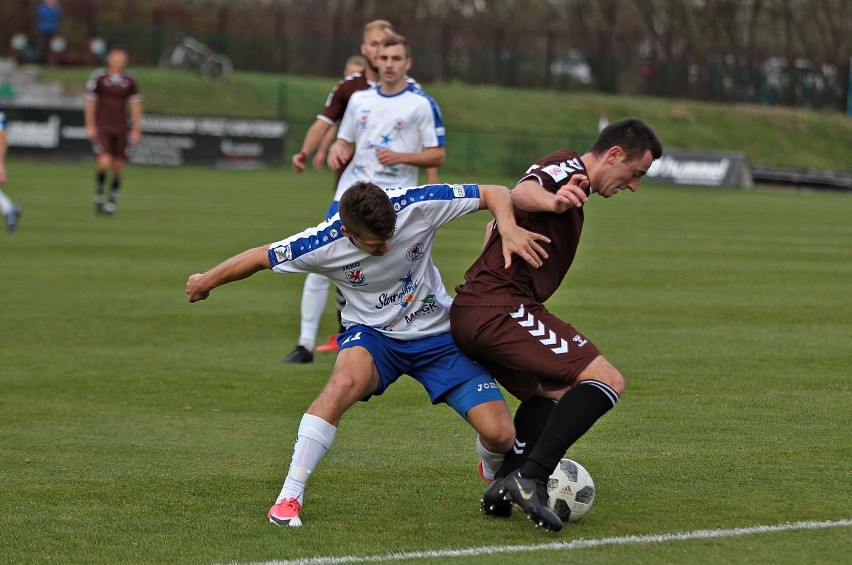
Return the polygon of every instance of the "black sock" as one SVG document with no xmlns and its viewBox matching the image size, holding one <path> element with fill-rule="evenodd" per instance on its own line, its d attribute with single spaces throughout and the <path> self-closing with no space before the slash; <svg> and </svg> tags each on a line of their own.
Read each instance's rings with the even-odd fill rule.
<svg viewBox="0 0 852 565">
<path fill-rule="evenodd" d="M 563 457 L 570 446 L 574 444 L 593 424 L 617 403 L 619 395 L 607 384 L 594 380 L 585 380 L 569 389 L 557 403 L 536 445 L 521 468 L 521 473 L 524 477 L 543 480 L 547 479 Z"/>
<path fill-rule="evenodd" d="M 106 177 L 106 173 L 103 171 L 98 171 L 96 175 L 96 194 L 103 194 L 104 190 L 104 186 Z"/>
<path fill-rule="evenodd" d="M 514 421 L 516 436 L 513 448 L 507 453 L 503 463 L 494 476 L 499 478 L 507 475 L 522 465 L 526 457 L 533 449 L 547 422 L 556 402 L 536 395 L 531 399 L 521 403 L 515 412 Z"/>
<path fill-rule="evenodd" d="M 114 203 L 118 201 L 120 193 L 121 180 L 121 176 L 114 176 L 112 179 L 110 197 L 109 196 L 110 201 Z"/>
</svg>

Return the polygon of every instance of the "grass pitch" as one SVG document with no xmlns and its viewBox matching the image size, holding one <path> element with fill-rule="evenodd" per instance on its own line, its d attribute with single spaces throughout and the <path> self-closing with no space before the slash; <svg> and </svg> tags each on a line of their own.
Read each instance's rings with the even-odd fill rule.
<svg viewBox="0 0 852 565">
<path fill-rule="evenodd" d="M 240 563 L 327 557 L 358 557 L 474 548 L 455 563 L 589 562 L 755 563 L 844 562 L 852 552 L 852 529 L 847 526 L 643 543 L 570 548 L 543 544 L 773 525 L 804 520 L 836 522 L 852 518 L 852 396 L 849 377 L 852 360 L 852 201 L 847 194 L 674 188 L 643 184 L 638 193 L 588 202 L 586 232 L 574 267 L 548 307 L 583 330 L 627 377 L 627 391 L 619 404 L 568 453 L 589 469 L 598 489 L 595 505 L 585 519 L 555 535 L 537 531 L 519 514 L 504 522 L 481 517 L 477 504 L 483 486 L 475 471 L 474 433 L 448 408 L 429 406 L 426 394 L 407 378 L 383 396 L 355 407 L 345 416 L 333 448 L 311 479 L 301 528 L 275 528 L 264 519 L 285 475 L 299 419 L 330 373 L 333 357 L 320 355 L 313 366 L 280 366 L 278 360 L 296 344 L 302 276 L 262 274 L 215 291 L 208 301 L 189 306 L 182 291 L 186 278 L 244 249 L 288 235 L 320 220 L 332 195 L 332 179 L 327 173 L 294 174 L 286 170 L 236 172 L 129 167 L 117 216 L 95 217 L 91 203 L 92 164 L 10 163 L 7 193 L 24 207 L 18 233 L 0 236 L 0 486 L 0 561 L 11 563 Z M 478 253 L 487 212 L 457 220 L 445 227 L 434 250 L 450 292 Z M 328 304 L 321 335 L 335 331 L 333 305 Z M 419 562 L 443 563 L 451 556 L 419 554 Z M 496 556 L 483 548 L 526 547 Z"/>
</svg>

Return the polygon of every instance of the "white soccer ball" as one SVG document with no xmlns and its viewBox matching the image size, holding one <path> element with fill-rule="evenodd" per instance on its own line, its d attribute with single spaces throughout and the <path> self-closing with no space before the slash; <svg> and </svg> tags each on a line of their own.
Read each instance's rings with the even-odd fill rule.
<svg viewBox="0 0 852 565">
<path fill-rule="evenodd" d="M 595 493 L 594 483 L 588 471 L 580 464 L 564 457 L 548 479 L 547 487 L 550 508 L 565 522 L 575 522 L 579 520 L 586 514 L 593 504 Z"/>
</svg>

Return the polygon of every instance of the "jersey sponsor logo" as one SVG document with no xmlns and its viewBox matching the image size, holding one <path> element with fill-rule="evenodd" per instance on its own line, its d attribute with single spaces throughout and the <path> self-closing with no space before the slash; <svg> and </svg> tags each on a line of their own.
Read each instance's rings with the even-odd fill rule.
<svg viewBox="0 0 852 565">
<path fill-rule="evenodd" d="M 411 262 L 415 262 L 422 258 L 424 254 L 424 247 L 425 247 L 423 243 L 418 242 L 411 245 L 408 249 L 406 253 L 407 259 Z"/>
<path fill-rule="evenodd" d="M 364 110 L 361 114 L 359 120 L 359 125 L 362 129 L 366 129 L 368 127 L 369 121 L 369 110 Z"/>
<path fill-rule="evenodd" d="M 432 294 L 421 300 L 422 306 L 417 310 L 405 316 L 405 323 L 409 324 L 418 318 L 440 310 L 440 306 L 437 301 L 435 295 Z"/>
<path fill-rule="evenodd" d="M 578 344 L 579 347 L 582 347 L 587 344 L 587 340 L 581 336 L 579 335 L 575 335 L 572 340 L 573 341 Z"/>
<path fill-rule="evenodd" d="M 465 191 L 463 186 L 457 184 L 452 186 L 453 193 L 454 197 L 459 198 L 463 198 L 465 195 Z"/>
<path fill-rule="evenodd" d="M 398 280 L 402 283 L 401 289 L 394 293 L 382 293 L 378 298 L 375 309 L 380 310 L 388 306 L 399 305 L 402 309 L 406 309 L 410 305 L 413 300 L 415 292 L 419 285 L 419 281 L 413 281 L 413 272 L 409 270 L 406 276 Z"/>
<path fill-rule="evenodd" d="M 282 246 L 280 246 L 273 249 L 276 258 L 276 262 L 279 263 L 287 262 L 292 260 L 292 250 L 290 244 Z"/>
</svg>

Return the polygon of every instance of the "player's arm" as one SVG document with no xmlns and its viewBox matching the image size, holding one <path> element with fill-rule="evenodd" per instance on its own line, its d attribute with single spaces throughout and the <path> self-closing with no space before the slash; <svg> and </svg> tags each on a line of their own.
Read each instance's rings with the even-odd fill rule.
<svg viewBox="0 0 852 565">
<path fill-rule="evenodd" d="M 325 120 L 317 118 L 314 123 L 310 126 L 306 134 L 300 151 L 293 155 L 292 160 L 293 168 L 295 172 L 303 172 L 306 166 L 308 157 L 314 153 L 320 145 L 328 130 L 333 127 L 332 124 Z"/>
<path fill-rule="evenodd" d="M 95 122 L 95 111 L 97 100 L 94 94 L 89 94 L 85 100 L 84 113 L 86 133 L 89 139 L 95 139 L 97 132 Z"/>
<path fill-rule="evenodd" d="M 337 126 L 332 126 L 325 132 L 313 158 L 312 162 L 314 169 L 318 171 L 321 170 L 328 154 L 328 150 L 330 146 L 334 141 L 338 130 Z"/>
<path fill-rule="evenodd" d="M 417 153 L 403 153 L 397 152 L 387 149 L 380 149 L 376 152 L 379 162 L 386 167 L 400 164 L 404 164 L 424 168 L 437 167 L 443 164 L 446 156 L 445 147 L 428 147 Z"/>
<path fill-rule="evenodd" d="M 439 182 L 438 167 L 428 167 L 427 170 L 427 180 L 428 184 L 438 184 Z"/>
<path fill-rule="evenodd" d="M 5 166 L 7 149 L 8 145 L 7 140 L 6 133 L 5 129 L 0 129 L 0 187 L 6 182 L 6 170 Z"/>
<path fill-rule="evenodd" d="M 571 208 L 581 207 L 588 197 L 586 193 L 589 183 L 586 175 L 576 174 L 570 178 L 568 182 L 559 188 L 556 193 L 552 193 L 541 186 L 537 180 L 531 179 L 526 179 L 520 182 L 511 192 L 512 203 L 519 208 L 528 212 L 550 212 L 561 213 Z"/>
<path fill-rule="evenodd" d="M 541 266 L 543 259 L 547 259 L 547 254 L 539 242 L 549 243 L 550 239 L 545 236 L 529 231 L 517 225 L 514 214 L 514 210 L 508 189 L 504 186 L 494 185 L 480 185 L 480 210 L 487 208 L 492 214 L 496 220 L 496 226 L 502 238 L 504 261 L 504 267 L 508 269 L 511 265 L 512 254 L 517 254 L 534 268 Z"/>
<path fill-rule="evenodd" d="M 131 143 L 136 143 L 141 139 L 142 135 L 141 123 L 142 121 L 142 102 L 140 98 L 130 99 L 131 126 L 130 137 Z"/>
<path fill-rule="evenodd" d="M 219 286 L 247 278 L 256 273 L 265 269 L 271 269 L 268 254 L 269 245 L 265 245 L 250 249 L 228 259 L 206 272 L 193 274 L 188 278 L 185 289 L 190 303 L 206 299 L 212 290 Z"/>
</svg>

